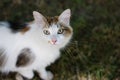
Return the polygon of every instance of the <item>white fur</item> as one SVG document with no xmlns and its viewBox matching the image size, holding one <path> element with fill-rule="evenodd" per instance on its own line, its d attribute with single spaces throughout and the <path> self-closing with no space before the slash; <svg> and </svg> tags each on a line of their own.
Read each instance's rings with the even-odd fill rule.
<svg viewBox="0 0 120 80">
<path fill-rule="evenodd" d="M 70 9 L 66 9 L 59 17 L 59 21 L 69 26 L 70 24 L 70 19 L 71 13 Z"/>
<path fill-rule="evenodd" d="M 5 26 L 3 25 L 0 26 L 0 48 L 3 48 L 5 50 L 4 53 L 7 57 L 7 61 L 4 67 L 0 67 L 0 71 L 5 72 L 17 72 L 21 75 L 30 79 L 34 76 L 33 72 L 34 70 L 38 72 L 41 78 L 43 78 L 45 80 L 51 80 L 53 76 L 50 72 L 47 72 L 45 68 L 52 63 L 58 58 L 60 57 L 60 53 L 59 50 L 65 46 L 69 41 L 72 35 L 68 36 L 70 37 L 65 37 L 62 35 L 60 35 L 58 36 L 57 37 L 56 31 L 58 30 L 54 24 L 51 26 L 54 26 L 50 28 L 50 30 L 52 35 L 49 37 L 44 35 L 42 30 L 40 26 L 36 23 L 34 22 L 31 24 L 29 24 L 30 30 L 26 32 L 23 34 L 20 32 L 16 33 L 12 33 L 10 29 L 7 26 L 6 28 L 7 22 Z M 23 67 L 16 67 L 16 63 L 18 55 L 19 55 L 21 50 L 25 48 L 29 48 L 34 53 L 35 57 L 35 59 L 33 63 L 27 66 Z M 58 43 L 55 44 L 57 45 L 51 45 L 53 44 L 49 43 L 48 42 L 52 36 L 53 37 L 56 36 Z M 52 31 L 56 30 L 55 31 L 55 32 Z"/>
</svg>

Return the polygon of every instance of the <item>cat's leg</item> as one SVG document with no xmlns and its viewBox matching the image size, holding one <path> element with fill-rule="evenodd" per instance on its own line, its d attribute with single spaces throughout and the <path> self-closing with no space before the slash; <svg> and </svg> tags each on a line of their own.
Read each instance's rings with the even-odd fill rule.
<svg viewBox="0 0 120 80">
<path fill-rule="evenodd" d="M 33 71 L 27 70 L 22 70 L 21 72 L 20 70 L 16 76 L 16 80 L 23 80 L 23 77 L 27 79 L 32 79 L 34 75 Z"/>
<path fill-rule="evenodd" d="M 16 75 L 16 80 L 24 80 L 22 76 L 22 74 L 21 76 L 18 72 Z"/>
<path fill-rule="evenodd" d="M 52 80 L 53 79 L 53 75 L 50 71 L 46 71 L 46 69 L 45 68 L 37 70 L 37 72 L 38 72 L 41 79 L 46 80 Z"/>
<path fill-rule="evenodd" d="M 17 73 L 16 75 L 16 79 L 14 80 L 32 80 L 27 78 L 26 78 L 21 75 L 22 74 Z"/>
</svg>

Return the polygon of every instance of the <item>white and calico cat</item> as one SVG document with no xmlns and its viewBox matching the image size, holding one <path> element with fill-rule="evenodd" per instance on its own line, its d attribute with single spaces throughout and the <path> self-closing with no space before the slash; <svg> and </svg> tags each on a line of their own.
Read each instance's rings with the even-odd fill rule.
<svg viewBox="0 0 120 80">
<path fill-rule="evenodd" d="M 37 71 L 41 79 L 46 80 L 52 80 L 53 76 L 51 72 L 47 71 L 46 72 L 46 67 L 52 63 L 57 59 L 60 57 L 60 49 L 64 47 L 69 42 L 71 38 L 73 33 L 72 29 L 70 25 L 70 19 L 71 13 L 70 9 L 68 9 L 63 12 L 62 12 L 60 16 L 50 17 L 45 18 L 43 15 L 36 11 L 33 11 L 33 13 L 34 21 L 26 24 L 26 25 L 19 27 L 20 26 L 16 24 L 12 24 L 8 22 L 0 22 L 0 71 L 3 72 L 7 73 L 12 72 L 17 72 L 16 79 L 17 80 L 21 80 L 25 79 L 22 77 L 24 77 L 28 79 L 32 79 L 34 75 L 33 71 Z"/>
</svg>

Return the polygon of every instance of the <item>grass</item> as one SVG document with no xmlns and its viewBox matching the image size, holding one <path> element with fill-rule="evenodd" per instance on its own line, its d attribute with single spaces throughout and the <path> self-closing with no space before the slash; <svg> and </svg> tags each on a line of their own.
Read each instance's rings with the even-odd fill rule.
<svg viewBox="0 0 120 80">
<path fill-rule="evenodd" d="M 40 12 L 45 15 L 49 15 L 51 16 L 58 15 L 65 9 L 70 8 L 72 11 L 71 24 L 74 30 L 74 33 L 73 38 L 70 43 L 65 49 L 61 50 L 62 55 L 60 59 L 58 60 L 47 69 L 51 70 L 54 74 L 54 80 L 119 80 L 120 78 L 120 26 L 120 18 L 119 16 L 120 12 L 119 7 L 120 9 L 120 1 L 118 0 L 61 0 L 59 1 L 55 0 L 49 1 L 51 0 L 31 0 L 27 1 L 19 0 L 2 0 L 0 3 L 1 12 L 0 16 L 0 20 L 9 20 L 23 22 L 30 21 L 33 19 L 32 15 L 32 11 L 36 10 Z M 3 77 L 1 73 L 0 79 L 3 80 L 13 80 L 14 74 L 12 74 Z M 36 77 L 32 80 L 37 80 L 38 78 Z"/>
</svg>

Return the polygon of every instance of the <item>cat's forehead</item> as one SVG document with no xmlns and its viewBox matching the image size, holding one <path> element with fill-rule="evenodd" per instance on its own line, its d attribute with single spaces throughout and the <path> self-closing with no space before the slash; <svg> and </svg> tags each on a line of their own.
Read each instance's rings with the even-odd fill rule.
<svg viewBox="0 0 120 80">
<path fill-rule="evenodd" d="M 59 29 L 60 28 L 65 29 L 70 27 L 60 22 L 59 21 L 58 17 L 59 18 L 58 16 L 53 16 L 55 17 L 46 17 L 46 26 L 44 28 Z"/>
<path fill-rule="evenodd" d="M 55 17 L 46 17 L 47 22 L 50 27 L 52 25 L 55 24 L 57 25 L 58 21 L 58 16 L 53 16 Z"/>
</svg>

